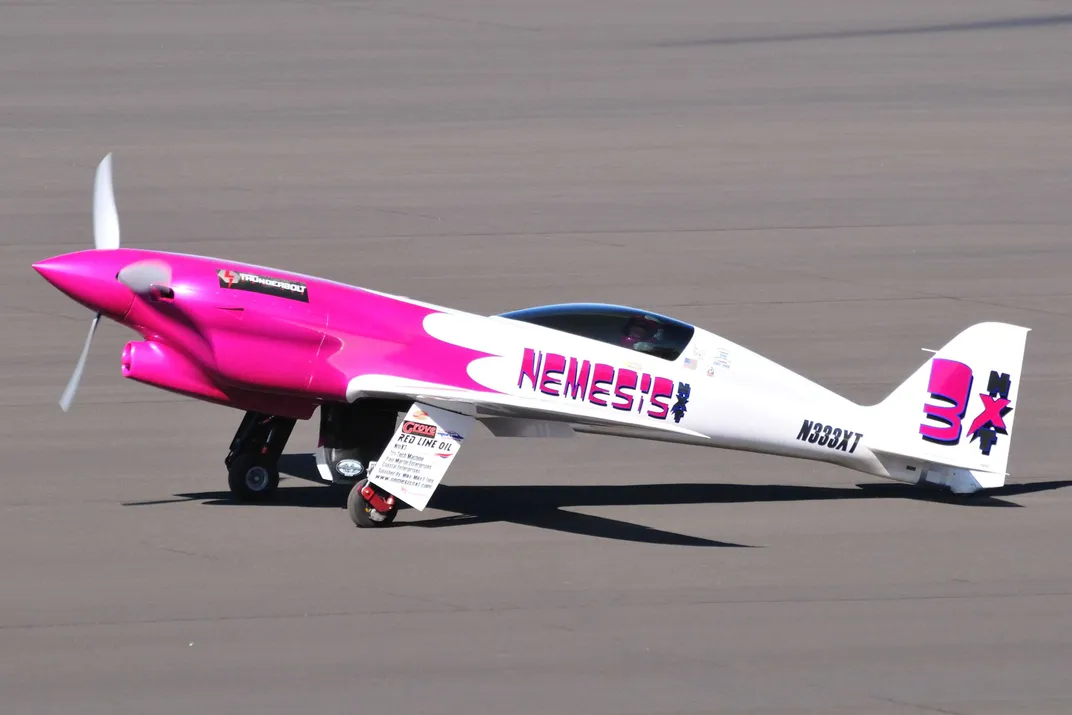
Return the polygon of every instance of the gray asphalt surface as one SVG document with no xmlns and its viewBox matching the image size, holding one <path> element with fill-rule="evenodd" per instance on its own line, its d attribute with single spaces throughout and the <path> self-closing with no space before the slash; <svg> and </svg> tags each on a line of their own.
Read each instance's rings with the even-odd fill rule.
<svg viewBox="0 0 1072 715">
<path fill-rule="evenodd" d="M 1072 298 L 1072 17 L 1065 3 L 985 0 L 977 2 L 565 2 L 55 2 L 37 0 L 0 6 L 0 694 L 3 713 L 444 713 L 1009 715 L 1072 712 L 1072 481 L 1067 466 Z M 112 150 L 124 244 L 263 262 L 488 314 L 549 301 L 596 300 L 644 305 L 711 328 L 863 403 L 880 399 L 936 348 L 972 322 L 1000 319 L 1031 327 L 1008 487 L 996 496 L 955 502 L 822 465 L 593 436 L 561 441 L 475 439 L 460 456 L 430 511 L 401 513 L 396 529 L 358 532 L 345 514 L 345 496 L 297 477 L 285 480 L 277 505 L 233 506 L 221 462 L 240 415 L 122 381 L 118 355 L 131 334 L 111 323 L 100 327 L 76 407 L 66 416 L 56 406 L 91 319 L 30 270 L 33 260 L 90 246 L 93 167 Z M 288 470 L 300 474 L 315 443 L 315 423 L 300 425 L 289 446 Z"/>
</svg>

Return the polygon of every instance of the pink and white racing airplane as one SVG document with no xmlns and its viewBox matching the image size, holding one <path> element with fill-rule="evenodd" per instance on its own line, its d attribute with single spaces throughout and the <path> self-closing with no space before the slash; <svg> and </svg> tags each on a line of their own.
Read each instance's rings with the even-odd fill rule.
<svg viewBox="0 0 1072 715">
<path fill-rule="evenodd" d="M 95 313 L 84 349 L 59 404 L 67 412 L 78 386 L 94 332 L 102 315 L 130 328 L 142 337 L 124 346 L 121 364 L 124 377 L 176 393 L 245 412 L 226 459 L 230 489 L 239 500 L 266 499 L 279 485 L 278 459 L 298 419 L 309 419 L 321 409 L 317 469 L 326 482 L 350 485 L 349 509 L 356 526 L 390 525 L 402 502 L 422 511 L 477 421 L 498 437 L 567 437 L 582 432 L 739 450 L 823 462 L 906 483 L 939 485 L 960 494 L 1004 485 L 1028 328 L 1000 323 L 973 324 L 932 355 L 884 400 L 873 406 L 861 406 L 719 335 L 652 311 L 602 304 L 549 305 L 485 317 L 305 275 L 217 258 L 121 248 L 109 154 L 97 168 L 94 196 L 94 249 L 52 257 L 32 266 L 53 286 Z"/>
</svg>

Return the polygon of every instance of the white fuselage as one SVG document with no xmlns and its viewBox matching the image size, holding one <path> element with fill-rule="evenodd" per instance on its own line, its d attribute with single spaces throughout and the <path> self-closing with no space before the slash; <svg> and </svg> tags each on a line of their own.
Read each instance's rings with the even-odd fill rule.
<svg viewBox="0 0 1072 715">
<path fill-rule="evenodd" d="M 866 409 L 801 376 L 729 340 L 698 328 L 682 354 L 672 361 L 627 348 L 505 318 L 488 318 L 453 312 L 429 316 L 424 328 L 440 339 L 492 354 L 469 365 L 469 376 L 492 389 L 577 415 L 570 423 L 576 431 L 708 446 L 827 462 L 889 478 L 889 471 L 867 447 L 871 426 Z M 681 385 L 687 386 L 688 395 L 682 411 L 675 411 Z M 665 386 L 672 384 L 669 396 Z"/>
</svg>

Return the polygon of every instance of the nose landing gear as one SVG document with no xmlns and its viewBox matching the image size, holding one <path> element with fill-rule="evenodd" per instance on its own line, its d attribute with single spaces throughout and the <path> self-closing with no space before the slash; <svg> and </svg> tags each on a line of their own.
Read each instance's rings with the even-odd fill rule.
<svg viewBox="0 0 1072 715">
<path fill-rule="evenodd" d="M 230 490 L 237 500 L 245 502 L 263 501 L 274 493 L 279 483 L 278 460 L 296 423 L 295 419 L 285 418 L 253 412 L 247 412 L 233 438 L 229 453 L 224 461 L 228 469 L 228 482 Z"/>
</svg>

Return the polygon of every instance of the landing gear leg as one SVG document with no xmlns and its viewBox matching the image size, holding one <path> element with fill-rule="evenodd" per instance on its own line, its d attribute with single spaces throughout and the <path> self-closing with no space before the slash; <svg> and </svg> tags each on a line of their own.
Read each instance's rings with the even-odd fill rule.
<svg viewBox="0 0 1072 715">
<path fill-rule="evenodd" d="M 278 460 L 296 424 L 296 420 L 247 411 L 232 441 L 230 451 L 224 461 L 228 469 L 228 485 L 237 500 L 247 502 L 260 501 L 273 494 L 279 484 Z"/>
</svg>

